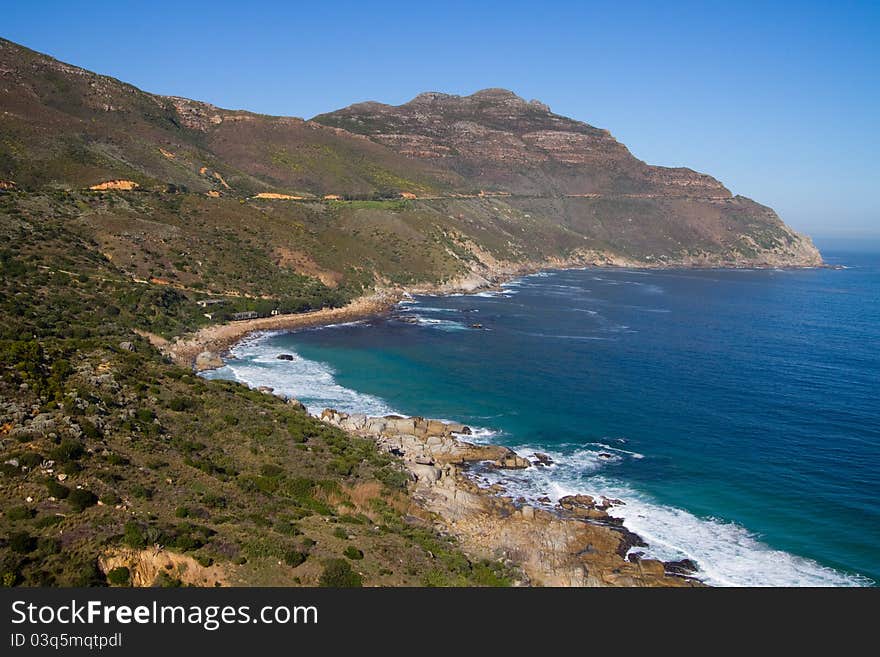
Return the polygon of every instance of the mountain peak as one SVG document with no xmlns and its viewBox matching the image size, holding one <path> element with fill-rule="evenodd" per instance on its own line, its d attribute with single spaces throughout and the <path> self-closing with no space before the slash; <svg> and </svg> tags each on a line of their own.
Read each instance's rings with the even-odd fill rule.
<svg viewBox="0 0 880 657">
<path fill-rule="evenodd" d="M 424 92 L 419 94 L 403 106 L 416 106 L 477 103 L 484 104 L 492 104 L 510 107 L 531 108 L 550 113 L 549 106 L 537 100 L 528 101 L 518 95 L 514 92 L 503 88 L 486 88 L 464 96 L 433 91 Z"/>
</svg>

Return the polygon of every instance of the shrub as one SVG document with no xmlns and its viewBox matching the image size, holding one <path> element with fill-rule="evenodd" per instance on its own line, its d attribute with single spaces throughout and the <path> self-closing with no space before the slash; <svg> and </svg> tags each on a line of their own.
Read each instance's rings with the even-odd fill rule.
<svg viewBox="0 0 880 657">
<path fill-rule="evenodd" d="M 140 526 L 136 522 L 130 521 L 125 524 L 124 530 L 123 541 L 127 546 L 134 548 L 143 548 L 146 544 L 146 540 Z"/>
<path fill-rule="evenodd" d="M 336 527 L 333 532 L 333 536 L 344 540 L 348 538 L 348 534 L 343 527 Z"/>
<path fill-rule="evenodd" d="M 182 583 L 180 579 L 175 578 L 164 572 L 160 572 L 155 579 L 151 587 L 166 588 L 177 588 L 182 586 Z"/>
<path fill-rule="evenodd" d="M 78 422 L 83 433 L 87 438 L 96 439 L 101 437 L 101 433 L 99 429 L 89 420 L 84 418 L 80 418 Z"/>
<path fill-rule="evenodd" d="M 63 499 L 67 498 L 70 492 L 70 489 L 53 479 L 49 479 L 46 483 L 47 490 L 50 496 L 59 499 Z"/>
<path fill-rule="evenodd" d="M 61 462 L 75 461 L 82 457 L 84 450 L 83 446 L 79 441 L 67 438 L 65 438 L 58 447 L 52 450 L 50 455 L 52 459 Z"/>
<path fill-rule="evenodd" d="M 121 502 L 121 498 L 117 494 L 113 492 L 108 492 L 99 497 L 102 504 L 110 506 L 113 506 Z"/>
<path fill-rule="evenodd" d="M 155 417 L 155 413 L 151 409 L 147 408 L 141 408 L 136 411 L 136 418 L 139 422 L 147 424 L 148 423 L 152 423 Z"/>
<path fill-rule="evenodd" d="M 188 398 L 184 397 L 175 397 L 170 400 L 169 404 L 169 408 L 174 411 L 182 412 L 193 408 L 194 404 L 192 400 Z"/>
<path fill-rule="evenodd" d="M 190 510 L 185 506 L 179 506 L 175 511 L 175 516 L 179 518 L 184 518 L 190 516 Z"/>
<path fill-rule="evenodd" d="M 301 531 L 296 524 L 288 520 L 280 520 L 274 524 L 274 530 L 279 533 L 290 536 L 295 536 L 301 534 Z"/>
<path fill-rule="evenodd" d="M 286 564 L 292 567 L 296 567 L 300 565 L 305 562 L 308 557 L 307 553 L 295 550 L 291 550 L 286 552 L 284 558 Z"/>
<path fill-rule="evenodd" d="M 98 500 L 97 496 L 92 492 L 86 489 L 74 489 L 69 495 L 67 500 L 73 510 L 77 512 L 81 512 L 87 508 L 96 504 Z"/>
<path fill-rule="evenodd" d="M 360 560 L 364 558 L 364 553 L 359 549 L 354 546 L 347 546 L 343 553 L 346 558 L 353 560 Z"/>
<path fill-rule="evenodd" d="M 110 570 L 107 574 L 107 579 L 110 584 L 116 586 L 127 586 L 130 582 L 130 571 L 127 567 L 121 566 Z"/>
<path fill-rule="evenodd" d="M 36 539 L 26 532 L 20 532 L 11 535 L 8 542 L 9 547 L 12 551 L 25 554 L 33 551 L 36 546 Z"/>
<path fill-rule="evenodd" d="M 140 484 L 134 484 L 131 488 L 131 492 L 133 496 L 138 498 L 145 499 L 151 499 L 153 495 L 153 491 L 150 489 Z"/>
<path fill-rule="evenodd" d="M 19 462 L 21 466 L 26 466 L 31 469 L 39 465 L 43 462 L 43 456 L 37 452 L 30 451 L 19 456 Z"/>
<path fill-rule="evenodd" d="M 31 519 L 35 514 L 34 510 L 25 506 L 20 506 L 9 509 L 6 513 L 6 517 L 9 519 L 15 521 Z"/>
<path fill-rule="evenodd" d="M 354 571 L 349 563 L 343 559 L 330 559 L 325 564 L 319 579 L 319 586 L 323 587 L 338 588 L 350 588 L 361 587 L 363 583 L 361 575 Z"/>
<path fill-rule="evenodd" d="M 51 538 L 40 538 L 37 542 L 37 549 L 45 555 L 51 555 L 61 553 L 61 543 L 58 539 L 49 537 Z"/>
</svg>

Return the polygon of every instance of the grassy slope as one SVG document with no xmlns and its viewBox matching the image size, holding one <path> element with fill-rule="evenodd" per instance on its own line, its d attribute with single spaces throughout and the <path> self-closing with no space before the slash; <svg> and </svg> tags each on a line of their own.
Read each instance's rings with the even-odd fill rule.
<svg viewBox="0 0 880 657">
<path fill-rule="evenodd" d="M 470 562 L 455 546 L 412 517 L 402 473 L 392 459 L 379 453 L 371 443 L 329 428 L 279 399 L 227 382 L 207 382 L 164 361 L 149 344 L 132 333 L 132 325 L 169 334 L 193 325 L 188 292 L 134 283 L 100 252 L 71 209 L 81 198 L 24 195 L 0 197 L 3 241 L 18 246 L 0 253 L 0 310 L 5 318 L 0 333 L 0 572 L 4 585 L 93 585 L 107 582 L 97 567 L 97 556 L 120 547 L 143 548 L 158 544 L 216 567 L 220 581 L 233 584 L 316 585 L 330 559 L 345 559 L 367 584 L 504 584 L 510 573 L 500 564 Z M 176 585 L 178 572 L 158 578 L 161 585 Z M 29 210 L 40 203 L 41 220 L 31 220 Z M 133 352 L 119 345 L 131 341 Z M 254 256 L 246 251 L 240 264 Z"/>
</svg>

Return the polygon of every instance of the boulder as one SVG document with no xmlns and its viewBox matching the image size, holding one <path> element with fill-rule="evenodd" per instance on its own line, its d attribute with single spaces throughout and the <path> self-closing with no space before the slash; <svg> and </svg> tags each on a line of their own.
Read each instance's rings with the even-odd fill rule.
<svg viewBox="0 0 880 657">
<path fill-rule="evenodd" d="M 433 420 L 427 420 L 426 425 L 427 434 L 430 436 L 437 436 L 446 434 L 448 431 L 448 425 L 441 421 L 431 419 Z"/>
<path fill-rule="evenodd" d="M 453 423 L 455 422 L 446 424 L 446 430 L 450 433 L 465 435 L 471 435 L 472 433 L 471 429 L 467 426 L 460 423 Z"/>
<path fill-rule="evenodd" d="M 535 452 L 533 455 L 539 464 L 544 466 L 553 464 L 553 460 L 546 454 L 538 452 Z"/>
<path fill-rule="evenodd" d="M 496 460 L 494 463 L 495 467 L 506 469 L 522 469 L 530 467 L 531 463 L 526 459 L 515 454 L 511 454 L 502 459 Z"/>
<path fill-rule="evenodd" d="M 416 422 L 414 418 L 391 418 L 386 420 L 385 432 L 389 433 L 408 434 L 414 434 Z"/>
<path fill-rule="evenodd" d="M 593 497 L 589 495 L 578 494 L 561 497 L 558 502 L 559 506 L 567 509 L 578 508 L 595 508 L 595 501 Z"/>
<path fill-rule="evenodd" d="M 124 341 L 119 343 L 118 347 L 122 350 L 132 352 L 136 350 L 133 343 L 129 341 Z"/>
<path fill-rule="evenodd" d="M 441 471 L 440 469 L 432 465 L 418 463 L 414 463 L 410 467 L 411 472 L 416 476 L 418 480 L 430 483 L 434 483 L 440 479 Z"/>
<path fill-rule="evenodd" d="M 303 412 L 307 412 L 306 406 L 299 400 L 293 397 L 289 397 L 286 403 L 291 406 L 295 409 Z"/>
<path fill-rule="evenodd" d="M 195 369 L 198 371 L 208 370 L 223 367 L 224 364 L 219 355 L 211 351 L 203 351 L 196 356 L 195 363 Z"/>
<path fill-rule="evenodd" d="M 690 559 L 684 559 L 680 560 L 664 562 L 665 572 L 671 574 L 687 577 L 692 575 L 697 572 L 698 568 L 697 563 Z"/>
</svg>

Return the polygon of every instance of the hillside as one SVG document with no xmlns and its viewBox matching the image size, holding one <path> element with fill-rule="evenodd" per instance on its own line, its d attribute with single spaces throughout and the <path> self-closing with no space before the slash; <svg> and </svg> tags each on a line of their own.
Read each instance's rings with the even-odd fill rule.
<svg viewBox="0 0 880 657">
<path fill-rule="evenodd" d="M 372 291 L 483 284 L 520 271 L 575 264 L 800 266 L 822 263 L 810 240 L 789 229 L 769 208 L 730 193 L 715 179 L 692 171 L 648 166 L 605 131 L 553 114 L 545 106 L 496 89 L 464 97 L 427 93 L 400 107 L 364 103 L 308 121 L 221 109 L 198 101 L 154 95 L 0 39 L 0 347 L 0 576 L 5 585 L 140 583 L 179 584 L 506 584 L 521 576 L 505 561 L 477 558 L 435 530 L 431 516 L 412 502 L 400 461 L 279 399 L 232 383 L 206 382 L 160 355 L 148 340 L 173 339 L 247 312 L 263 315 L 340 307 Z"/>
</svg>

